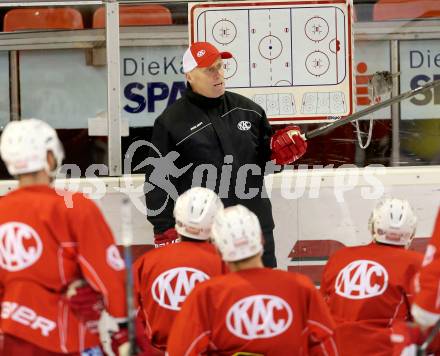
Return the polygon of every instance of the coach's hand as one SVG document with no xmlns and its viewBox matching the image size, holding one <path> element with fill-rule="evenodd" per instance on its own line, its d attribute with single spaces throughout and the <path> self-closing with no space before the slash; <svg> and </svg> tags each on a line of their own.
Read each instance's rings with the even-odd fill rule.
<svg viewBox="0 0 440 356">
<path fill-rule="evenodd" d="M 155 248 L 161 247 L 169 244 L 174 243 L 180 242 L 180 239 L 175 229 L 176 228 L 169 228 L 169 229 L 162 233 L 154 235 L 154 242 Z"/>
<path fill-rule="evenodd" d="M 299 126 L 289 126 L 278 131 L 272 136 L 270 144 L 271 152 L 271 160 L 274 160 L 276 164 L 283 165 L 292 163 L 298 159 L 303 156 L 306 151 L 307 147 L 307 143 L 301 133 Z"/>
</svg>

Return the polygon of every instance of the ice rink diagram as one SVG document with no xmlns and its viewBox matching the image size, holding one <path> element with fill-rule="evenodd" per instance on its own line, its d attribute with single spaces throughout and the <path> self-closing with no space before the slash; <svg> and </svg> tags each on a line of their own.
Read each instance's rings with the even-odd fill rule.
<svg viewBox="0 0 440 356">
<path fill-rule="evenodd" d="M 294 96 L 289 93 L 284 94 L 257 94 L 251 99 L 265 109 L 267 115 L 296 115 Z"/>
<path fill-rule="evenodd" d="M 224 61 L 226 84 L 228 89 L 253 89 L 254 95 L 246 95 L 265 108 L 268 115 L 281 116 L 303 115 L 307 116 L 345 114 L 351 109 L 351 91 L 348 79 L 351 75 L 351 67 L 347 58 L 351 45 L 348 33 L 348 15 L 341 6 L 326 5 L 285 3 L 288 5 L 272 6 L 268 3 L 258 3 L 259 6 L 228 6 L 223 3 L 196 8 L 192 22 L 193 40 L 212 42 L 218 49 L 233 53 L 234 57 Z M 323 86 L 327 87 L 322 94 Z"/>
<path fill-rule="evenodd" d="M 344 32 L 345 17 L 342 11 L 334 6 L 323 8 L 299 8 L 232 10 L 206 10 L 197 18 L 197 41 L 208 41 L 234 54 L 235 60 L 227 60 L 229 87 L 262 87 L 285 86 L 323 85 L 331 85 L 340 83 L 346 76 L 346 68 L 345 57 L 339 53 L 345 50 L 346 40 Z"/>
<path fill-rule="evenodd" d="M 303 114 L 343 114 L 347 108 L 346 101 L 344 93 L 340 92 L 322 92 L 316 93 L 310 92 L 304 94 L 302 99 L 301 112 Z"/>
</svg>

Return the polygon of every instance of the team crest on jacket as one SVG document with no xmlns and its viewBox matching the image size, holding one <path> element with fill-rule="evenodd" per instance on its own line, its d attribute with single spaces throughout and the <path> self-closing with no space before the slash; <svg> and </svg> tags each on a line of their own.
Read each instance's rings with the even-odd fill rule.
<svg viewBox="0 0 440 356">
<path fill-rule="evenodd" d="M 19 271 L 31 266 L 39 259 L 42 253 L 43 247 L 41 239 L 37 232 L 33 228 L 26 224 L 17 222 L 11 222 L 0 225 L 0 266 L 5 269 L 11 272 Z"/>
<path fill-rule="evenodd" d="M 208 280 L 209 276 L 204 272 L 194 268 L 188 267 L 178 267 L 166 271 L 160 274 L 154 281 L 151 288 L 151 293 L 154 300 L 163 308 L 179 311 L 184 301 L 196 284 Z"/>
<path fill-rule="evenodd" d="M 336 294 L 349 299 L 364 299 L 378 296 L 384 293 L 388 285 L 388 274 L 385 268 L 380 264 L 374 261 L 368 260 L 357 260 L 350 263 L 339 272 L 335 282 L 335 290 Z"/>
<path fill-rule="evenodd" d="M 270 338 L 281 334 L 289 328 L 293 319 L 293 313 L 289 304 L 280 297 L 272 295 L 254 295 L 242 299 L 235 303 L 229 310 L 226 316 L 226 325 L 229 331 L 236 336 L 243 339 L 249 340 L 261 338 Z"/>
<path fill-rule="evenodd" d="M 248 121 L 242 120 L 244 121 L 240 121 L 237 125 L 237 128 L 242 131 L 246 131 L 250 129 L 251 127 L 251 123 Z"/>
</svg>

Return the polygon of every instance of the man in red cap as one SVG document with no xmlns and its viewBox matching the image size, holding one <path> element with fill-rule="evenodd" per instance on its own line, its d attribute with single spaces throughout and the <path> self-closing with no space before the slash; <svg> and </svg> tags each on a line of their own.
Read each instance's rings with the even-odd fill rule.
<svg viewBox="0 0 440 356">
<path fill-rule="evenodd" d="M 269 172 L 266 166 L 269 161 L 274 161 L 277 165 L 290 164 L 303 155 L 306 150 L 306 143 L 300 134 L 299 127 L 288 127 L 273 134 L 272 129 L 262 108 L 251 100 L 241 95 L 225 90 L 224 66 L 223 59 L 233 58 L 230 52 L 221 52 L 208 42 L 195 42 L 187 49 L 183 56 L 182 65 L 186 78 L 188 87 L 183 96 L 161 114 L 155 122 L 151 141 L 157 150 L 150 149 L 149 160 L 163 157 L 163 163 L 147 166 L 146 183 L 154 183 L 150 176 L 154 172 L 153 177 L 164 176 L 164 181 L 160 188 L 158 184 L 146 191 L 147 215 L 154 228 L 156 247 L 177 241 L 173 211 L 176 190 L 180 195 L 193 186 L 205 186 L 217 192 L 225 207 L 238 204 L 244 205 L 257 215 L 261 223 L 265 240 L 263 259 L 265 266 L 276 267 L 276 263 L 273 234 L 274 224 L 271 204 L 264 188 L 264 174 L 275 172 L 276 168 Z M 175 189 L 162 189 L 172 184 Z M 171 156 L 174 164 L 169 163 Z"/>
</svg>

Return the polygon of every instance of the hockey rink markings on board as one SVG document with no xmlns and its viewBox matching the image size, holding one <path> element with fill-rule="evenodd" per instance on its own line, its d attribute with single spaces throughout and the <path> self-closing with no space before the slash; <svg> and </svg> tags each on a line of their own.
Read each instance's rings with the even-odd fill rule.
<svg viewBox="0 0 440 356">
<path fill-rule="evenodd" d="M 296 114 L 295 104 L 295 100 L 293 95 L 289 93 L 282 93 L 280 94 L 257 94 L 252 97 L 252 100 L 261 106 L 265 110 L 267 115 L 292 115 Z"/>
<path fill-rule="evenodd" d="M 228 80 L 228 88 L 234 88 L 286 86 L 336 85 L 345 80 L 347 63 L 344 56 L 339 53 L 344 53 L 346 44 L 345 29 L 345 15 L 341 9 L 332 6 L 322 7 L 273 8 L 221 10 L 215 9 L 203 11 L 197 18 L 197 33 L 196 40 L 211 42 L 234 54 L 234 58 L 225 60 L 225 76 Z"/>
<path fill-rule="evenodd" d="M 308 92 L 303 95 L 301 106 L 301 113 L 306 115 L 309 114 L 343 114 L 347 109 L 345 94 L 342 92 Z M 257 94 L 252 97 L 252 100 L 261 106 L 266 111 L 267 115 L 295 115 L 296 113 L 294 96 L 289 93 L 282 93 L 280 94 Z"/>
<path fill-rule="evenodd" d="M 227 89 L 247 97 L 264 108 L 270 121 L 290 122 L 297 118 L 304 122 L 319 121 L 334 121 L 328 117 L 344 117 L 353 113 L 352 59 L 352 7 L 349 0 L 282 1 L 280 2 L 262 1 L 249 3 L 241 2 L 233 2 L 189 3 L 190 42 L 207 41 L 212 43 L 221 50 L 231 52 L 235 57 L 224 60 L 224 73 Z"/>
<path fill-rule="evenodd" d="M 345 96 L 343 92 L 320 92 L 318 93 L 305 93 L 303 97 L 301 113 L 306 114 L 325 114 L 329 113 L 334 114 L 343 114 L 346 110 L 346 103 Z"/>
</svg>

